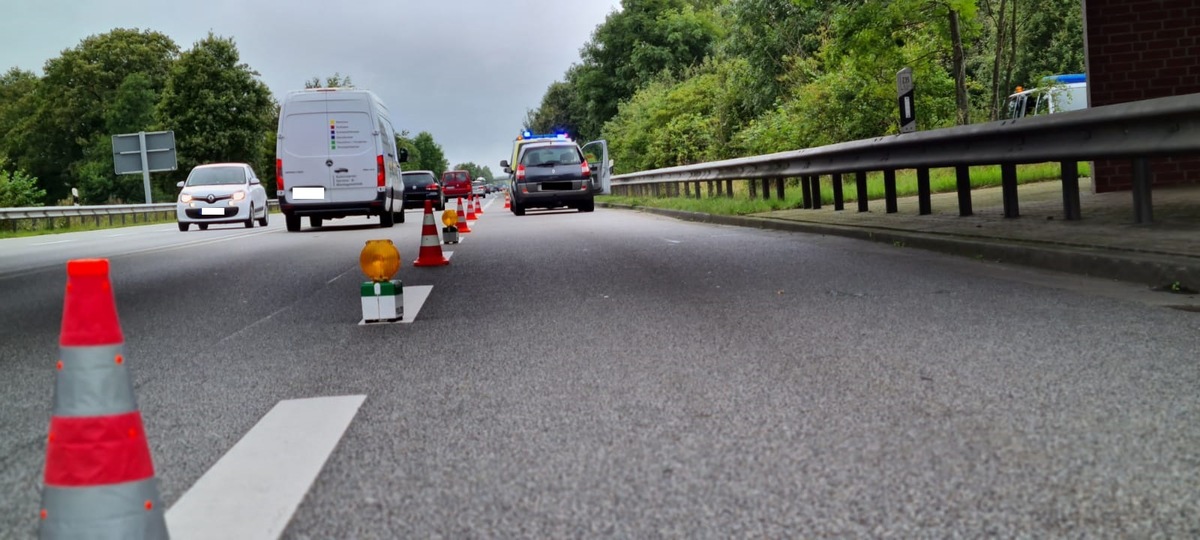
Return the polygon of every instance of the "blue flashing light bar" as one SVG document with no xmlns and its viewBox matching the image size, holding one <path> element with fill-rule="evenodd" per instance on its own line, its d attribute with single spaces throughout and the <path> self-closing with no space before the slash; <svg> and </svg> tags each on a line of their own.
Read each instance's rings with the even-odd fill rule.
<svg viewBox="0 0 1200 540">
<path fill-rule="evenodd" d="M 1043 78 L 1043 82 L 1055 82 L 1064 84 L 1079 83 L 1086 82 L 1086 74 L 1061 74 L 1059 75 L 1052 75 Z"/>
<path fill-rule="evenodd" d="M 570 140 L 569 134 L 564 132 L 541 134 L 535 134 L 528 130 L 524 130 L 518 139 L 528 140 L 531 139 L 561 139 Z"/>
</svg>

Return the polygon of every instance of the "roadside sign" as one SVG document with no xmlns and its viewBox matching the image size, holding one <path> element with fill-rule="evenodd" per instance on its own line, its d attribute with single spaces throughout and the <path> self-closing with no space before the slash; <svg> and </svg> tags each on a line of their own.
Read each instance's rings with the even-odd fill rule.
<svg viewBox="0 0 1200 540">
<path fill-rule="evenodd" d="M 900 114 L 900 132 L 905 133 L 916 132 L 916 120 L 914 96 L 915 87 L 912 76 L 912 70 L 906 67 L 899 71 L 897 75 L 897 84 L 898 102 Z"/>
<path fill-rule="evenodd" d="M 174 135 L 173 131 L 161 131 L 159 132 L 143 132 L 113 135 L 112 139 L 115 174 L 143 174 L 146 205 L 151 203 L 149 172 L 175 171 L 177 166 Z"/>
</svg>

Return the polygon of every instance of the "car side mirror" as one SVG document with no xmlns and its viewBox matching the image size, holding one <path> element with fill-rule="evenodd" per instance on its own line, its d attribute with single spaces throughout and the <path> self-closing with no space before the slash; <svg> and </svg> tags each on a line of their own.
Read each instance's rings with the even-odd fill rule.
<svg viewBox="0 0 1200 540">
<path fill-rule="evenodd" d="M 499 165 L 507 171 L 510 167 L 509 163 L 505 160 L 501 160 Z"/>
<path fill-rule="evenodd" d="M 183 188 L 185 184 L 185 182 L 184 181 L 180 181 L 176 184 L 178 188 Z"/>
<path fill-rule="evenodd" d="M 260 179 L 256 177 L 252 177 L 250 183 L 253 185 L 261 185 Z"/>
<path fill-rule="evenodd" d="M 409 156 L 407 149 L 401 148 L 399 151 L 399 157 L 398 162 L 403 163 L 407 163 Z"/>
<path fill-rule="evenodd" d="M 503 170 L 506 174 L 510 174 L 512 173 L 512 169 L 507 166 L 506 165 L 503 169 Z"/>
</svg>

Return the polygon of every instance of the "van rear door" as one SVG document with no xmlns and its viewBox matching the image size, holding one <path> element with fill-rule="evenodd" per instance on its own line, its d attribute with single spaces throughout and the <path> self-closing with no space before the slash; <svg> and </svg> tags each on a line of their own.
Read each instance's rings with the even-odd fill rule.
<svg viewBox="0 0 1200 540">
<path fill-rule="evenodd" d="M 328 97 L 328 114 L 329 156 L 332 163 L 331 167 L 333 188 L 344 193 L 348 200 L 374 200 L 377 190 L 378 167 L 377 158 L 382 153 L 376 146 L 377 129 L 370 113 L 370 100 L 365 94 L 333 93 Z"/>
<path fill-rule="evenodd" d="M 316 100 L 295 100 L 286 104 L 280 124 L 280 151 L 278 157 L 281 161 L 283 178 L 288 200 L 298 202 L 326 200 L 325 189 L 331 186 L 331 168 L 326 163 L 330 159 L 329 126 L 325 100 Z"/>
</svg>

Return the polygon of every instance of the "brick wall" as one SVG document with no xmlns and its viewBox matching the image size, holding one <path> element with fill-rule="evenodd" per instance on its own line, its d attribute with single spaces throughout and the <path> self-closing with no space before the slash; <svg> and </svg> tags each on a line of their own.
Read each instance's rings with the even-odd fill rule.
<svg viewBox="0 0 1200 540">
<path fill-rule="evenodd" d="M 1082 0 L 1085 18 L 1085 38 L 1087 50 L 1089 103 L 1092 107 L 1139 100 L 1200 92 L 1200 0 Z M 1152 159 L 1155 185 L 1183 183 L 1200 183 L 1200 158 Z M 1102 192 L 1129 189 L 1131 164 L 1123 161 L 1097 161 L 1095 174 L 1095 189 Z"/>
</svg>

